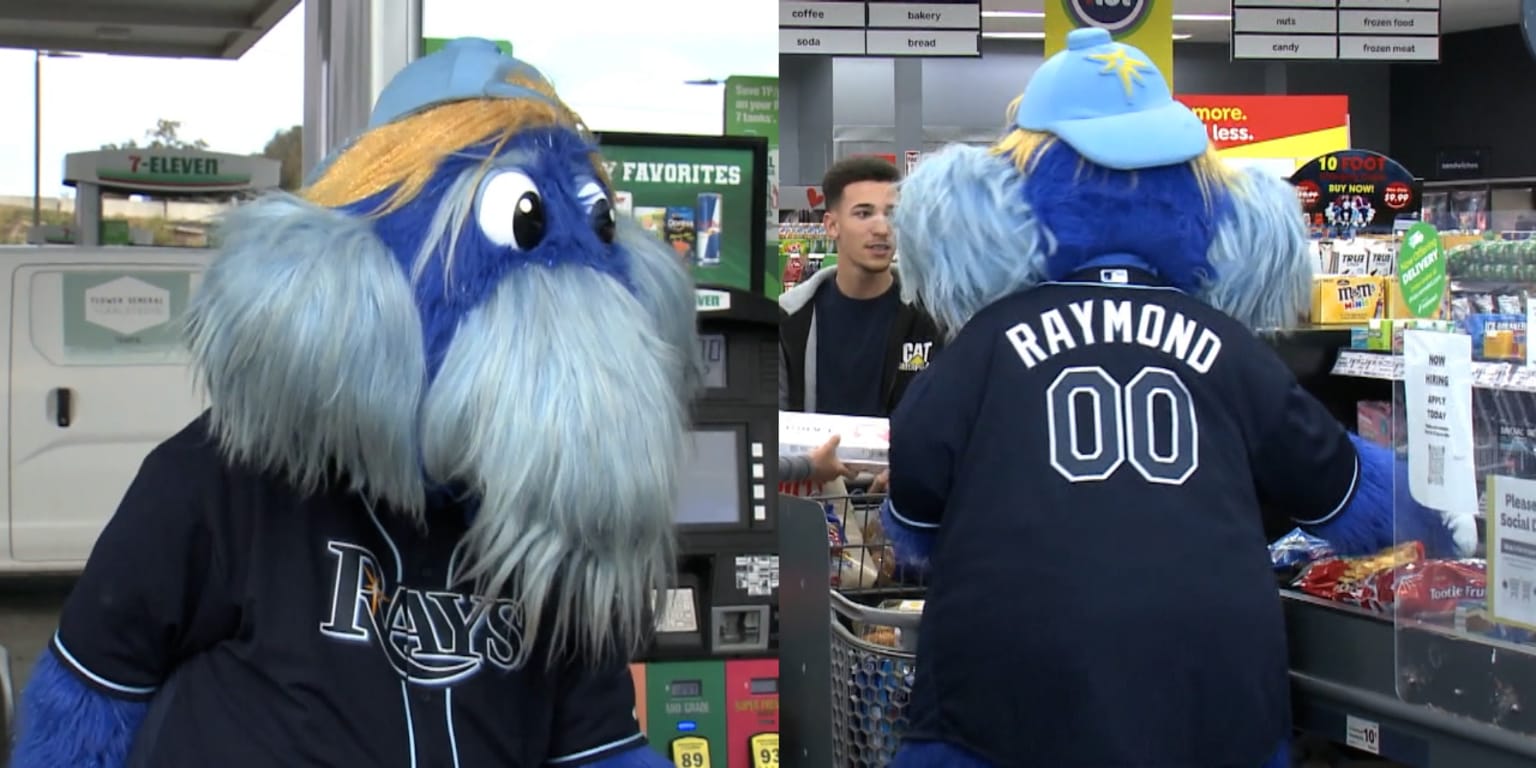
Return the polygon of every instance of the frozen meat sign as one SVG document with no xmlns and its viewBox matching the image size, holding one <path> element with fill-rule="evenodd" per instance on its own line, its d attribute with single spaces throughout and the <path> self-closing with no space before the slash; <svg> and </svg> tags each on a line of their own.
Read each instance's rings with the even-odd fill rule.
<svg viewBox="0 0 1536 768">
<path fill-rule="evenodd" d="M 1409 481 L 1409 490 L 1413 500 L 1430 508 L 1459 515 L 1473 515 L 1478 505 L 1473 457 L 1471 337 L 1464 334 L 1419 330 L 1404 330 L 1404 371 Z"/>
</svg>

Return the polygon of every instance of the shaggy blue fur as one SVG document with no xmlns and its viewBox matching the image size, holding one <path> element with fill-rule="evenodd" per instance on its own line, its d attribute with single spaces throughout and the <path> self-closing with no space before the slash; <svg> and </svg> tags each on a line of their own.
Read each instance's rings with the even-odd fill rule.
<svg viewBox="0 0 1536 768">
<path fill-rule="evenodd" d="M 638 747 L 638 748 L 618 754 L 591 764 L 591 768 L 673 768 L 673 763 L 669 760 L 648 747 Z"/>
<path fill-rule="evenodd" d="M 1234 171 L 1229 190 L 1229 203 L 1207 255 L 1218 278 L 1200 288 L 1197 295 L 1214 307 L 1254 330 L 1291 328 L 1304 317 L 1309 308 L 1313 269 L 1308 247 L 1308 236 L 1295 189 L 1289 182 L 1259 168 L 1246 168 Z"/>
<path fill-rule="evenodd" d="M 1056 246 L 1019 189 L 1022 178 L 1008 160 L 995 156 L 985 148 L 954 144 L 925 159 L 900 186 L 901 201 L 893 220 L 901 259 L 903 299 L 924 307 L 949 339 L 979 310 L 1001 298 L 1042 281 L 1047 259 Z"/>
<path fill-rule="evenodd" d="M 1308 307 L 1311 270 L 1300 209 L 1294 190 L 1286 181 L 1255 169 L 1234 170 L 1207 210 L 1189 166 L 1140 173 L 1133 184 L 1130 174 L 1085 166 L 1084 179 L 1098 182 L 1053 188 L 1050 179 L 1077 178 L 1076 154 L 1063 145 L 1052 146 L 1026 180 L 1009 160 L 978 147 L 954 144 L 926 159 L 901 185 L 901 202 L 894 219 L 902 261 L 904 298 L 926 308 L 949 339 L 981 309 L 1003 297 L 1081 269 L 1102 256 L 1127 255 L 1253 329 L 1292 327 Z M 1108 209 L 1130 217 L 1124 225 L 1101 216 Z M 1097 202 L 1118 201 L 1119 208 L 1089 207 Z"/>
<path fill-rule="evenodd" d="M 421 192 L 405 205 L 375 220 L 374 226 L 381 240 L 390 244 L 404 274 L 412 276 L 427 357 L 429 378 L 437 373 L 455 331 L 468 312 L 486 302 L 494 290 L 511 271 L 535 265 L 577 264 L 628 282 L 630 272 L 624 259 L 599 241 L 579 194 L 581 187 L 597 181 L 591 158 L 594 146 L 569 128 L 543 128 L 524 131 L 508 140 L 491 163 L 490 170 L 514 168 L 531 178 L 543 203 L 545 226 L 542 240 L 530 251 L 515 251 L 489 241 L 474 222 L 478 183 L 487 175 L 486 160 L 493 155 L 494 143 L 482 143 L 447 158 Z M 387 192 L 350 206 L 349 211 L 362 216 L 379 209 Z"/>
<path fill-rule="evenodd" d="M 936 529 L 921 529 L 904 524 L 891 513 L 892 505 L 888 498 L 881 504 L 880 513 L 884 534 L 891 544 L 899 565 L 912 569 L 920 573 L 927 569 L 936 537 Z"/>
<path fill-rule="evenodd" d="M 312 491 L 331 479 L 332 470 L 348 477 L 354 490 L 409 510 L 420 506 L 423 493 L 414 414 L 424 389 L 420 325 L 409 288 L 388 248 L 363 220 L 282 193 L 233 209 L 221 224 L 221 252 L 208 269 L 185 319 L 194 364 L 209 392 L 212 429 L 231 458 L 289 479 L 299 489 Z"/>
<path fill-rule="evenodd" d="M 1214 190 L 1209 205 L 1204 200 L 1192 165 L 1186 164 L 1128 172 L 1112 170 L 1091 164 L 1064 142 L 1054 141 L 1037 155 L 1023 186 L 1024 198 L 1043 227 L 1053 235 L 1058 248 L 1045 259 L 1045 278 L 1060 279 L 1082 269 L 1086 261 L 1107 254 L 1123 253 L 1135 255 L 1155 267 L 1160 277 L 1175 287 L 1191 293 L 1217 277 L 1206 256 L 1216 235 L 1216 227 L 1230 208 L 1225 189 Z"/>
<path fill-rule="evenodd" d="M 1306 532 L 1326 540 L 1341 557 L 1370 554 L 1391 546 L 1397 541 L 1420 540 L 1428 557 L 1455 557 L 1470 553 L 1459 552 L 1452 530 L 1441 513 L 1406 498 L 1399 499 L 1394 515 L 1394 481 L 1406 489 L 1408 480 L 1406 462 L 1398 460 L 1391 450 L 1351 434 L 1359 460 L 1359 472 L 1354 496 L 1344 510 L 1330 520 L 1320 525 L 1302 527 Z"/>
<path fill-rule="evenodd" d="M 148 703 L 109 698 L 85 686 L 74 673 L 64 667 L 48 648 L 39 658 L 20 704 L 17 740 L 11 759 L 11 768 L 122 768 L 132 748 L 134 737 L 148 709 Z"/>
</svg>

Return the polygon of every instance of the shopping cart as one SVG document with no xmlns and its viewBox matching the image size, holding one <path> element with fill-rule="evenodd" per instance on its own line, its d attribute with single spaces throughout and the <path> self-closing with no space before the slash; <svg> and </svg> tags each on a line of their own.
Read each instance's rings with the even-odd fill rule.
<svg viewBox="0 0 1536 768">
<path fill-rule="evenodd" d="M 869 608 L 833 591 L 830 595 L 834 614 L 830 647 L 831 657 L 832 752 L 835 765 L 850 768 L 883 768 L 891 762 L 907 727 L 906 712 L 915 675 L 915 642 L 920 613 Z M 849 624 L 862 627 L 866 632 L 896 632 L 898 647 L 868 641 L 855 634 Z"/>
<path fill-rule="evenodd" d="M 825 606 L 820 613 L 823 631 L 798 633 L 783 625 L 786 616 L 781 610 L 781 660 L 805 657 L 826 672 L 819 687 L 812 678 L 806 682 L 806 697 L 826 697 L 812 703 L 814 712 L 826 708 L 826 726 L 807 724 L 806 740 L 814 743 L 800 756 L 826 755 L 796 764 L 832 766 L 836 768 L 883 768 L 892 760 L 907 726 L 906 713 L 915 674 L 915 652 L 921 612 L 912 610 L 911 601 L 921 599 L 923 591 L 920 575 L 898 565 L 891 547 L 879 532 L 879 508 L 884 496 L 855 492 L 811 497 L 823 519 L 826 535 L 820 558 L 830 578 L 819 587 Z M 797 559 L 809 567 L 816 548 L 804 546 L 807 535 L 798 537 L 797 545 L 808 552 Z M 781 502 L 781 537 L 785 528 L 785 505 Z M 787 565 L 781 550 L 781 570 Z M 781 549 L 793 545 L 781 540 Z M 781 585 L 781 602 L 786 598 Z"/>
</svg>

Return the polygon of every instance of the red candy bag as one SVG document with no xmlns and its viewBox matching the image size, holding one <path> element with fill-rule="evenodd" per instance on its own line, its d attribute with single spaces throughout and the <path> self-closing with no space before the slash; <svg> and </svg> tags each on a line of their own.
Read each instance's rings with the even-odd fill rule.
<svg viewBox="0 0 1536 768">
<path fill-rule="evenodd" d="M 1401 544 L 1372 555 L 1353 558 L 1324 558 L 1309 565 L 1298 577 L 1294 585 L 1305 593 L 1318 597 L 1353 604 L 1378 612 L 1390 612 L 1394 600 L 1396 571 L 1400 568 L 1422 563 L 1424 557 L 1422 544 L 1416 541 Z"/>
<path fill-rule="evenodd" d="M 1398 574 L 1395 590 L 1397 611 L 1407 617 L 1454 613 L 1458 604 L 1464 601 L 1482 602 L 1486 600 L 1486 567 L 1482 560 L 1433 560 L 1409 566 Z"/>
</svg>

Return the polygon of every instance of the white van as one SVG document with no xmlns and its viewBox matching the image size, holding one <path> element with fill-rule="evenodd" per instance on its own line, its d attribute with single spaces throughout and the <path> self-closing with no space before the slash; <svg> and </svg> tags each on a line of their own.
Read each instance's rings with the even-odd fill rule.
<svg viewBox="0 0 1536 768">
<path fill-rule="evenodd" d="M 0 478 L 0 575 L 78 572 L 148 452 L 202 412 L 207 404 L 193 377 L 178 323 L 214 251 L 188 248 L 0 247 L 0 273 L 10 286 L 3 303 L 9 331 L 2 336 L 8 367 L 1 383 L 0 434 L 8 459 Z"/>
</svg>

